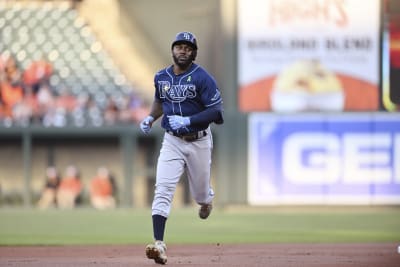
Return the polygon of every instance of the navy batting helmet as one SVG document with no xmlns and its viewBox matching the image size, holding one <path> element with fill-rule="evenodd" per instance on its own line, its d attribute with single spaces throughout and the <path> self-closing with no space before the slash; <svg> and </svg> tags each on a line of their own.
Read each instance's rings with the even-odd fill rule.
<svg viewBox="0 0 400 267">
<path fill-rule="evenodd" d="M 182 43 L 186 43 L 191 46 L 194 50 L 196 50 L 198 49 L 197 45 L 197 41 L 195 35 L 189 32 L 179 32 L 176 36 L 171 46 L 171 50 L 175 44 Z"/>
</svg>

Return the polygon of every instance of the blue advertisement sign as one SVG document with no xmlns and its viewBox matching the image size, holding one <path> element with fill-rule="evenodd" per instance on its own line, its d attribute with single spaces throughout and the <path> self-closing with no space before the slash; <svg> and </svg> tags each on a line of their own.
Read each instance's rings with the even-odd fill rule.
<svg viewBox="0 0 400 267">
<path fill-rule="evenodd" d="M 275 204 L 400 204 L 400 117 L 393 114 L 366 113 L 342 114 L 322 114 L 282 115 L 259 113 L 253 113 L 249 119 L 249 171 L 248 197 L 249 203 L 254 205 Z"/>
</svg>

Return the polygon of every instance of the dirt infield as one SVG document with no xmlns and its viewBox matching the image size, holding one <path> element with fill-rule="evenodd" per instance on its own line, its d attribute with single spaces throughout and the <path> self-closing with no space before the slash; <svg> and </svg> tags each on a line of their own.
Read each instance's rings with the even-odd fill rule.
<svg viewBox="0 0 400 267">
<path fill-rule="evenodd" d="M 168 261 L 167 266 L 194 266 L 198 267 L 209 266 L 233 266 L 242 267 L 249 266 L 298 267 L 302 266 L 313 267 L 338 267 L 400 267 L 400 256 L 397 252 L 397 244 L 389 243 L 368 244 L 260 244 L 252 245 L 248 244 L 234 245 L 217 244 L 201 245 L 169 245 L 168 250 Z M 144 246 L 134 245 L 113 245 L 111 246 L 13 246 L 0 247 L 0 266 L 39 266 L 43 267 L 54 266 L 99 266 L 159 266 L 144 256 Z"/>
</svg>

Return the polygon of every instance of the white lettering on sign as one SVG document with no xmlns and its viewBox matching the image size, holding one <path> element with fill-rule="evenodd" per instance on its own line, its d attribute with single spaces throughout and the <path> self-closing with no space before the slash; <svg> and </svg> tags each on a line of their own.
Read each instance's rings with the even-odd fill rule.
<svg viewBox="0 0 400 267">
<path fill-rule="evenodd" d="M 343 148 L 344 164 L 343 169 L 344 179 L 344 183 L 355 184 L 372 183 L 370 182 L 379 183 L 390 183 L 392 175 L 392 169 L 388 168 L 390 165 L 390 151 L 392 143 L 390 134 L 369 134 L 346 134 L 343 138 Z"/>
<path fill-rule="evenodd" d="M 290 136 L 283 144 L 282 159 L 282 166 L 284 176 L 293 183 L 308 184 L 328 184 L 335 183 L 338 179 L 340 175 L 340 158 L 339 156 L 340 142 L 334 134 L 322 133 L 298 133 Z"/>
<path fill-rule="evenodd" d="M 282 169 L 285 179 L 295 184 L 333 184 L 339 182 L 346 184 L 368 184 L 372 183 L 381 184 L 389 184 L 393 179 L 395 183 L 400 183 L 400 134 L 393 135 L 389 133 L 346 133 L 340 136 L 336 134 L 323 132 L 317 133 L 307 133 L 306 132 L 293 134 L 287 137 L 283 144 L 282 151 Z"/>
</svg>

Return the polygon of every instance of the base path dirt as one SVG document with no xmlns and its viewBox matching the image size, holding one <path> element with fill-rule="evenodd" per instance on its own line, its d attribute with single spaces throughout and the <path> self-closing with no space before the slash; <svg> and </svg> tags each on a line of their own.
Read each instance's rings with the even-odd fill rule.
<svg viewBox="0 0 400 267">
<path fill-rule="evenodd" d="M 172 244 L 168 246 L 168 261 L 167 266 L 194 266 L 198 267 L 213 266 L 231 266 L 244 267 L 248 266 L 299 267 L 381 267 L 400 267 L 400 256 L 397 252 L 398 244 L 390 243 L 368 243 L 366 244 L 235 244 L 181 245 Z M 145 257 L 144 251 L 145 245 L 101 245 L 97 246 L 8 246 L 0 247 L 0 266 L 16 266 L 20 267 L 29 266 L 51 267 L 82 266 L 113 266 L 117 267 L 132 266 L 160 266 Z"/>
</svg>

